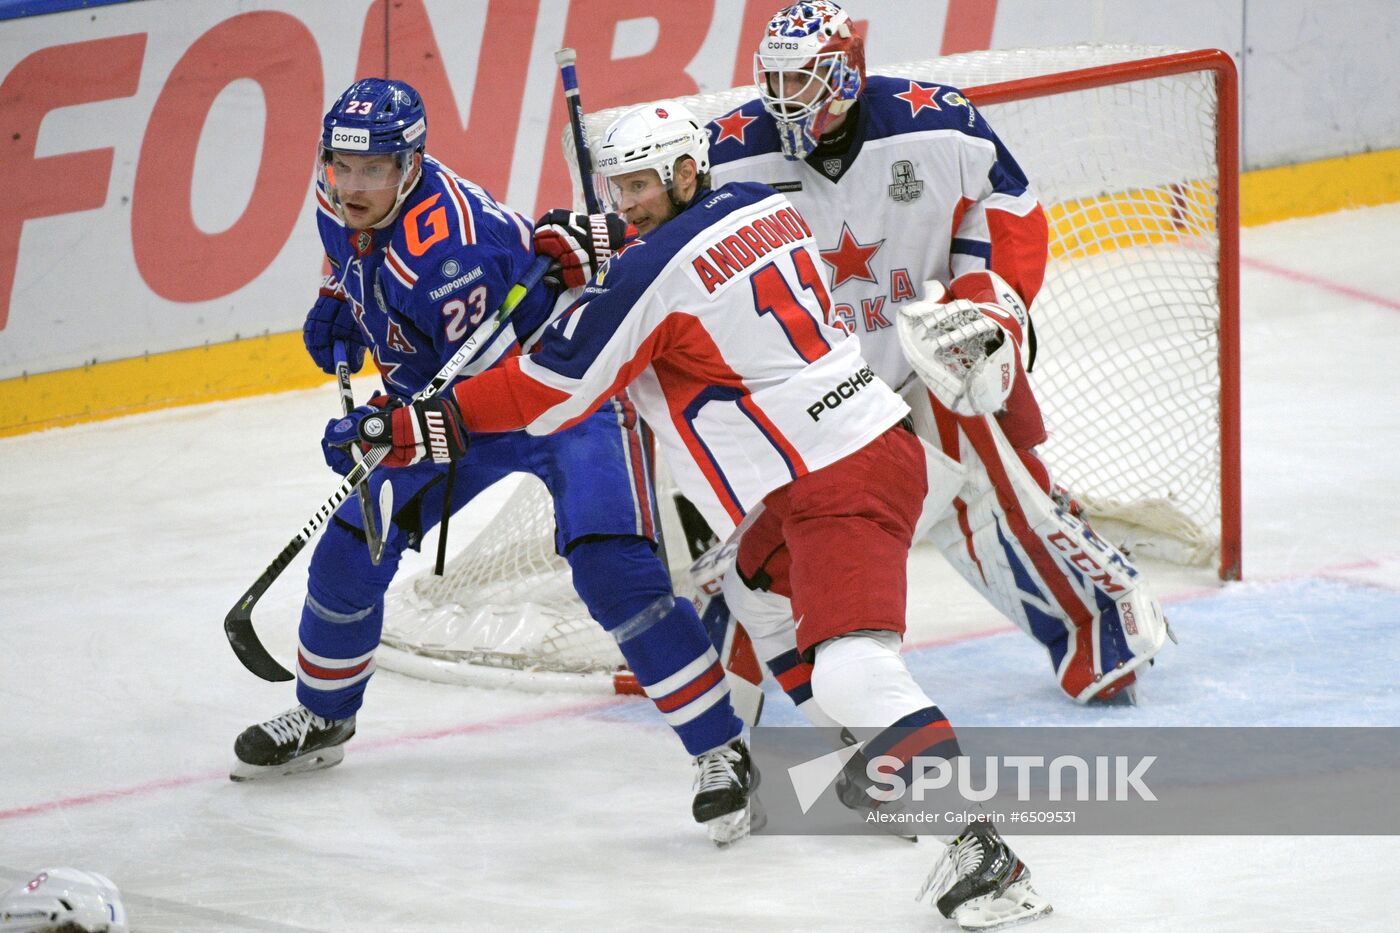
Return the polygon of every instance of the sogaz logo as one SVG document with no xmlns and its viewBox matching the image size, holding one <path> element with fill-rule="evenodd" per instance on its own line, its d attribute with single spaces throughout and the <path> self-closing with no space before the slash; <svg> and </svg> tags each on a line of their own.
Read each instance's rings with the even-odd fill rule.
<svg viewBox="0 0 1400 933">
<path fill-rule="evenodd" d="M 353 128 L 337 127 L 332 130 L 331 148 L 336 149 L 367 151 L 370 145 L 370 135 L 368 130 Z"/>
</svg>

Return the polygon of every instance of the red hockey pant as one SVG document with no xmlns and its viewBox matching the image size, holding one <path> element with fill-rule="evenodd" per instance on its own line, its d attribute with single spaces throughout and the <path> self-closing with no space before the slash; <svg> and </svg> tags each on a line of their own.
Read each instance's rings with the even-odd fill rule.
<svg viewBox="0 0 1400 933">
<path fill-rule="evenodd" d="M 907 564 L 914 528 L 928 487 L 922 444 L 905 429 L 895 426 L 859 451 L 767 494 L 763 511 L 741 539 L 736 565 L 747 584 L 789 597 L 797 624 L 797 650 L 810 662 L 815 646 L 830 638 L 860 630 L 888 630 L 904 634 L 906 620 Z"/>
</svg>

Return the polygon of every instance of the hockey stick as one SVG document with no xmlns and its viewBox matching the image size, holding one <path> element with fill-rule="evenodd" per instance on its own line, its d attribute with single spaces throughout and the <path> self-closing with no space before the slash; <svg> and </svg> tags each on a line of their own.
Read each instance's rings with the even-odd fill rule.
<svg viewBox="0 0 1400 933">
<path fill-rule="evenodd" d="M 367 481 L 357 486 L 366 541 L 372 565 L 378 566 L 382 558 L 384 543 L 380 536 L 372 502 L 370 500 L 369 489 Z M 333 351 L 343 413 L 348 416 L 355 407 L 352 386 L 351 388 L 346 346 L 344 342 L 338 340 L 333 343 Z M 363 459 L 363 454 L 357 445 L 350 445 L 351 454 L 356 464 Z"/>
<path fill-rule="evenodd" d="M 276 682 L 294 679 L 293 675 L 272 658 L 257 636 L 252 623 L 252 611 L 258 600 L 337 509 L 386 457 L 392 448 L 388 445 L 374 447 L 352 468 L 335 491 L 312 516 L 227 614 L 224 625 L 226 635 L 233 651 L 248 670 L 265 680 Z M 413 399 L 419 401 L 436 395 L 454 379 L 472 357 L 496 332 L 527 293 L 539 283 L 549 265 L 549 258 L 536 258 L 520 281 L 511 288 L 501 306 L 489 321 L 484 322 Z"/>
<path fill-rule="evenodd" d="M 555 59 L 558 66 L 575 148 L 575 160 L 582 189 L 587 213 L 596 214 L 602 210 L 593 182 L 593 161 L 590 141 L 587 134 L 576 71 L 577 53 L 572 47 L 556 50 Z M 653 478 L 651 482 L 653 495 L 655 500 L 654 443 L 649 427 L 643 419 L 640 423 L 641 448 L 647 475 Z M 668 557 L 659 510 L 654 521 L 657 549 L 663 564 L 669 567 Z"/>
<path fill-rule="evenodd" d="M 600 213 L 600 206 L 593 182 L 593 165 L 590 141 L 587 136 L 575 66 L 578 55 L 572 47 L 556 50 L 555 57 L 560 73 L 575 149 L 576 164 L 588 214 Z"/>
</svg>

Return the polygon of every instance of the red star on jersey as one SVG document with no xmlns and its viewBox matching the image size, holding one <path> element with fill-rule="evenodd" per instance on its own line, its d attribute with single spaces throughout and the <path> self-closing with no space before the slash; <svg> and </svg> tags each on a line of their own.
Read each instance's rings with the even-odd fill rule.
<svg viewBox="0 0 1400 933">
<path fill-rule="evenodd" d="M 380 353 L 380 349 L 377 345 L 372 349 L 371 356 L 385 383 L 392 383 L 403 388 L 412 388 L 397 381 L 395 376 L 403 364 L 399 363 L 386 363 Z"/>
<path fill-rule="evenodd" d="M 833 271 L 832 291 L 838 288 L 846 281 L 852 279 L 874 283 L 878 281 L 870 269 L 870 263 L 874 256 L 883 245 L 883 239 L 870 245 L 863 244 L 856 240 L 848 226 L 844 222 L 838 245 L 833 249 L 820 251 L 821 258 Z"/>
<path fill-rule="evenodd" d="M 942 87 L 925 88 L 910 80 L 908 91 L 893 96 L 907 102 L 911 109 L 911 117 L 916 116 L 926 107 L 938 111 L 942 109 L 933 97 Z"/>
<path fill-rule="evenodd" d="M 727 117 L 715 119 L 715 124 L 721 129 L 715 141 L 715 146 L 727 139 L 734 139 L 742 146 L 745 141 L 745 128 L 758 118 L 744 115 L 740 110 Z"/>
</svg>

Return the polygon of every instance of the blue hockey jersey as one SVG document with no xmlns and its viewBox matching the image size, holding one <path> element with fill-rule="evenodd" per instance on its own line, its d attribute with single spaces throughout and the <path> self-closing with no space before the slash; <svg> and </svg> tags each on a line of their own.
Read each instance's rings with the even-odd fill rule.
<svg viewBox="0 0 1400 933">
<path fill-rule="evenodd" d="M 421 179 L 403 202 L 396 222 L 383 229 L 363 230 L 346 227 L 332 208 L 322 185 L 317 184 L 318 229 L 335 278 L 361 327 L 388 392 L 406 397 L 423 388 L 472 333 L 494 313 L 533 260 L 532 225 L 522 216 L 496 202 L 487 192 L 425 155 Z M 518 337 L 532 333 L 546 322 L 552 301 L 546 289 L 531 290 L 498 333 L 483 346 L 463 370 L 463 376 L 479 372 L 518 350 Z"/>
</svg>

